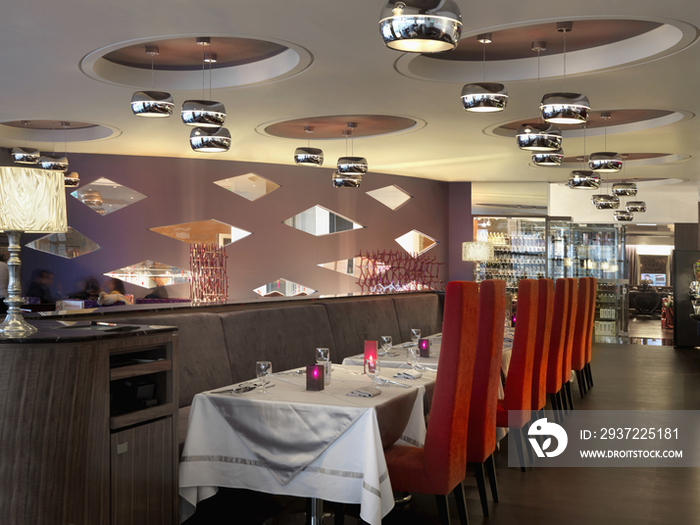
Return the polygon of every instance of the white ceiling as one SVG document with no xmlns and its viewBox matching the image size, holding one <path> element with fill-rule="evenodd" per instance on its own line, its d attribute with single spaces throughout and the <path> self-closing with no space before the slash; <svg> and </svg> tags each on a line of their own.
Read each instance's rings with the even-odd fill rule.
<svg viewBox="0 0 700 525">
<path fill-rule="evenodd" d="M 514 138 L 491 136 L 483 131 L 501 122 L 537 117 L 538 80 L 506 82 L 511 97 L 505 113 L 471 115 L 462 110 L 459 96 L 463 84 L 480 77 L 438 82 L 408 78 L 394 68 L 401 54 L 382 45 L 377 24 L 383 2 L 374 0 L 282 2 L 278 0 L 239 2 L 228 0 L 109 0 L 71 0 L 64 2 L 25 0 L 4 5 L 0 25 L 0 92 L 4 102 L 0 108 L 0 122 L 25 119 L 71 120 L 98 123 L 119 130 L 105 140 L 68 142 L 68 152 L 175 157 L 203 157 L 189 148 L 189 130 L 176 115 L 167 120 L 134 118 L 128 105 L 134 88 L 94 80 L 80 70 L 81 59 L 96 50 L 120 43 L 157 37 L 219 35 L 246 36 L 290 42 L 309 51 L 314 59 L 310 67 L 293 77 L 261 85 L 215 90 L 212 98 L 225 103 L 228 113 L 226 124 L 233 138 L 231 151 L 206 158 L 292 164 L 292 154 L 299 141 L 270 137 L 257 131 L 263 123 L 309 116 L 353 114 L 382 114 L 408 116 L 428 123 L 412 132 L 354 140 L 354 153 L 367 157 L 371 171 L 451 181 L 566 181 L 570 169 L 531 168 L 528 154 L 517 149 Z M 645 64 L 568 77 L 568 88 L 588 95 L 594 110 L 657 109 L 684 112 L 685 120 L 661 127 L 608 135 L 608 142 L 617 151 L 671 153 L 691 157 L 679 163 L 626 167 L 626 177 L 684 179 L 685 191 L 695 192 L 700 176 L 700 107 L 700 47 L 696 42 L 675 54 Z M 700 8 L 695 0 L 561 0 L 557 3 L 504 0 L 478 2 L 457 1 L 464 17 L 463 38 L 513 25 L 593 18 L 651 19 L 658 21 L 681 21 L 700 28 Z M 346 152 L 343 139 L 323 142 L 327 167 Z M 201 90 L 171 90 L 177 106 L 185 99 L 201 97 Z M 569 156 L 583 150 L 582 138 L 565 138 L 564 149 Z M 562 90 L 562 77 L 542 80 L 540 93 Z M 23 141 L 3 137 L 0 129 L 0 147 L 22 146 Z M 588 148 L 603 149 L 600 136 L 588 138 Z M 52 143 L 34 143 L 35 147 L 50 151 Z"/>
</svg>

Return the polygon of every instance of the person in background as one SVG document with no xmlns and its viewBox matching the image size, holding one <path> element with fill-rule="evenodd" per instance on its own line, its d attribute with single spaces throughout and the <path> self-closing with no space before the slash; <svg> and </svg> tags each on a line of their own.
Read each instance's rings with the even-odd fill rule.
<svg viewBox="0 0 700 525">
<path fill-rule="evenodd" d="M 106 289 L 107 293 L 111 294 L 115 294 L 126 295 L 124 283 L 121 279 L 113 278 L 107 282 Z"/>
<path fill-rule="evenodd" d="M 164 299 L 168 298 L 168 294 L 163 281 L 161 277 L 155 277 L 154 280 L 156 287 L 151 289 L 151 291 L 144 297 L 147 299 Z"/>
<path fill-rule="evenodd" d="M 53 282 L 53 274 L 45 270 L 39 270 L 36 277 L 29 286 L 26 295 L 29 297 L 35 297 L 39 298 L 41 303 L 43 304 L 56 303 L 51 293 L 50 286 Z"/>
</svg>

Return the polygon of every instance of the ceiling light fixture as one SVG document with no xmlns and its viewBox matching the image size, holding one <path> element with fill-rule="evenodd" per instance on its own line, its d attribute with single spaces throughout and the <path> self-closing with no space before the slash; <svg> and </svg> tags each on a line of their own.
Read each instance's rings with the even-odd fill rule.
<svg viewBox="0 0 700 525">
<path fill-rule="evenodd" d="M 324 158 L 323 151 L 318 148 L 310 148 L 310 138 L 308 141 L 308 147 L 300 147 L 295 149 L 294 156 L 294 161 L 296 165 L 304 166 L 319 167 L 323 164 Z M 304 130 L 308 135 L 314 132 L 314 126 L 304 126 Z"/>
<path fill-rule="evenodd" d="M 18 164 L 35 164 L 39 163 L 40 153 L 38 149 L 28 148 L 27 145 L 28 129 L 29 121 L 23 119 L 22 123 L 24 127 L 25 139 L 25 144 L 23 148 L 18 147 L 14 147 L 11 152 L 14 162 Z"/>
<path fill-rule="evenodd" d="M 556 151 L 552 152 L 534 152 L 532 155 L 532 161 L 534 165 L 544 167 L 556 167 L 561 166 L 564 158 L 564 154 L 561 148 Z"/>
<path fill-rule="evenodd" d="M 628 201 L 626 204 L 626 208 L 627 212 L 643 213 L 646 212 L 646 203 L 643 201 Z"/>
<path fill-rule="evenodd" d="M 613 184 L 612 189 L 612 194 L 618 196 L 636 196 L 638 191 L 636 183 L 621 182 Z"/>
<path fill-rule="evenodd" d="M 194 151 L 206 153 L 217 153 L 229 151 L 231 144 L 231 137 L 230 133 L 227 129 L 222 127 L 215 130 L 198 127 L 193 129 L 190 134 L 190 143 L 191 147 Z"/>
<path fill-rule="evenodd" d="M 466 84 L 463 88 L 461 96 L 464 109 L 471 112 L 494 112 L 503 111 L 506 107 L 508 100 L 508 94 L 504 84 L 500 83 L 486 82 L 486 44 L 493 42 L 491 33 L 477 35 L 477 40 L 483 44 L 483 82 Z"/>
<path fill-rule="evenodd" d="M 436 6 L 426 10 L 423 2 L 411 2 L 419 6 L 408 5 L 404 1 L 389 0 L 382 10 L 379 23 L 381 37 L 386 46 L 397 51 L 419 53 L 432 53 L 452 50 L 458 45 L 462 29 L 461 13 L 456 3 L 451 0 L 435 0 L 430 3 Z"/>
<path fill-rule="evenodd" d="M 131 100 L 131 106 L 133 114 L 140 117 L 147 117 L 166 118 L 171 116 L 173 112 L 174 106 L 173 98 L 170 93 L 153 90 L 154 76 L 154 57 L 159 55 L 159 50 L 158 46 L 145 46 L 145 53 L 151 57 L 151 91 L 139 91 L 134 93 Z"/>
<path fill-rule="evenodd" d="M 362 182 L 362 177 L 368 170 L 368 164 L 366 158 L 352 156 L 354 152 L 354 144 L 351 140 L 351 156 L 348 156 L 348 137 L 352 137 L 353 129 L 357 128 L 357 124 L 353 122 L 348 122 L 348 129 L 342 132 L 346 139 L 346 156 L 338 158 L 337 169 L 332 176 L 332 185 L 337 188 L 345 187 L 356 188 L 360 186 Z"/>
<path fill-rule="evenodd" d="M 601 183 L 600 177 L 592 172 L 587 170 L 575 170 L 577 171 L 572 171 L 567 184 L 570 189 L 579 189 L 594 190 L 599 188 Z"/>
<path fill-rule="evenodd" d="M 596 172 L 600 172 L 611 173 L 618 172 L 622 169 L 623 163 L 621 155 L 619 153 L 607 151 L 607 122 L 612 116 L 612 112 L 602 112 L 601 117 L 605 122 L 605 151 L 601 152 L 592 153 L 589 160 L 589 165 L 590 169 Z"/>
<path fill-rule="evenodd" d="M 68 168 L 68 162 L 67 155 L 60 157 L 55 154 L 55 139 L 53 143 L 53 155 L 51 156 L 46 155 L 39 158 L 38 163 L 42 169 L 56 171 L 66 172 Z M 69 126 L 68 122 L 60 122 L 65 131 Z M 55 138 L 55 121 L 52 124 L 52 134 Z"/>
<path fill-rule="evenodd" d="M 586 96 L 578 93 L 566 92 L 566 33 L 572 30 L 573 26 L 573 22 L 557 22 L 557 31 L 564 33 L 564 48 L 563 52 L 564 62 L 564 92 L 558 92 L 545 94 L 542 99 L 540 107 L 542 118 L 547 122 L 559 124 L 575 124 L 587 121 L 590 110 L 590 102 Z"/>
<path fill-rule="evenodd" d="M 556 126 L 546 123 L 538 123 L 534 124 L 523 124 L 519 126 L 516 135 L 517 146 L 521 149 L 531 151 L 549 151 L 553 152 L 561 149 L 562 139 L 561 130 Z"/>
<path fill-rule="evenodd" d="M 594 195 L 591 200 L 592 204 L 599 210 L 618 209 L 620 205 L 620 201 L 619 197 L 613 195 L 603 194 Z"/>
<path fill-rule="evenodd" d="M 627 211 L 618 211 L 614 212 L 614 219 L 619 222 L 629 222 L 633 220 L 633 214 Z"/>
<path fill-rule="evenodd" d="M 203 53 L 203 63 L 202 68 L 203 76 L 202 93 L 204 99 L 205 87 L 205 65 L 209 63 L 209 100 L 187 100 L 183 103 L 181 111 L 181 117 L 184 124 L 204 128 L 219 128 L 224 124 L 226 117 L 226 111 L 223 103 L 211 101 L 212 81 L 212 68 L 211 64 L 217 59 L 214 53 Z M 209 37 L 198 37 L 195 42 L 203 47 L 211 45 Z"/>
</svg>

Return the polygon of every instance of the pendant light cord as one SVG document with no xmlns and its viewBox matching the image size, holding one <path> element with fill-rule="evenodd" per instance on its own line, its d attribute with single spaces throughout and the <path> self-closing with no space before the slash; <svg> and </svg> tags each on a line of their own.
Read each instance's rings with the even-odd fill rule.
<svg viewBox="0 0 700 525">
<path fill-rule="evenodd" d="M 482 42 L 483 56 L 483 82 L 487 81 L 486 80 L 486 42 Z"/>
<path fill-rule="evenodd" d="M 205 57 L 204 46 L 202 47 L 203 51 L 203 55 L 202 70 L 203 74 L 202 87 L 202 97 L 204 100 L 205 96 L 205 65 L 206 67 Z"/>
<path fill-rule="evenodd" d="M 212 60 L 210 60 L 209 63 L 209 100 L 212 100 L 212 94 L 211 96 L 212 88 Z"/>
<path fill-rule="evenodd" d="M 153 90 L 154 86 L 154 56 L 155 55 L 151 54 L 151 90 Z"/>
<path fill-rule="evenodd" d="M 541 100 L 541 95 L 540 97 L 541 92 L 540 83 L 540 54 L 541 52 L 539 48 L 537 50 L 537 76 L 538 82 L 537 87 L 538 93 L 537 100 Z M 540 122 L 544 121 L 540 110 L 540 114 L 539 116 Z"/>
<path fill-rule="evenodd" d="M 563 50 L 564 58 L 564 92 L 568 91 L 567 90 L 566 81 L 567 65 L 566 54 L 567 50 L 566 41 L 566 35 L 567 31 L 563 31 L 564 37 L 564 46 Z"/>
</svg>

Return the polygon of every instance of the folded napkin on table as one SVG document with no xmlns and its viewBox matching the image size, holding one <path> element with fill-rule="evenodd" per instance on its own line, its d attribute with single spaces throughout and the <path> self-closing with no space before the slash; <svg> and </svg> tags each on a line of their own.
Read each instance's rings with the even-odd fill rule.
<svg viewBox="0 0 700 525">
<path fill-rule="evenodd" d="M 406 371 L 401 371 L 397 373 L 393 376 L 394 378 L 411 379 L 418 379 L 422 377 L 422 373 L 420 371 L 412 370 L 408 370 Z"/>
<path fill-rule="evenodd" d="M 346 395 L 356 397 L 374 397 L 381 394 L 381 390 L 375 387 L 371 386 L 367 386 L 350 392 Z"/>
</svg>

